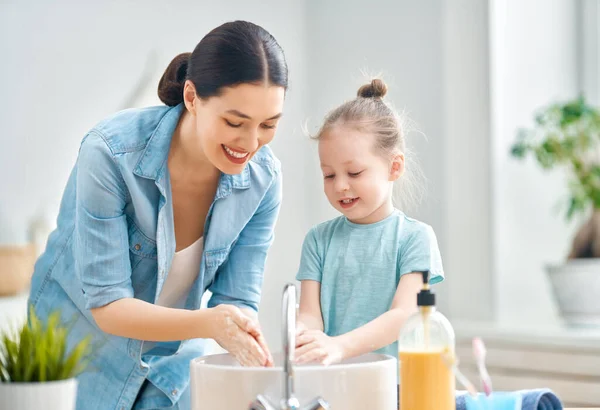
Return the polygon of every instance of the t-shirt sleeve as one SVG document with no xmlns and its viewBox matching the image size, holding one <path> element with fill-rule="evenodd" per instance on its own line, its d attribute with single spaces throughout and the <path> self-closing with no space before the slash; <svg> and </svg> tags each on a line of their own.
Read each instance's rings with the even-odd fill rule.
<svg viewBox="0 0 600 410">
<path fill-rule="evenodd" d="M 318 245 L 318 237 L 316 229 L 312 228 L 308 233 L 305 238 L 303 243 L 300 264 L 296 277 L 297 281 L 308 280 L 312 280 L 321 282 L 322 278 L 322 260 Z"/>
<path fill-rule="evenodd" d="M 430 271 L 430 284 L 434 284 L 440 282 L 444 279 L 444 274 L 439 247 L 436 236 L 433 230 L 429 225 L 422 223 L 418 223 L 415 227 L 414 231 L 409 234 L 403 244 L 399 248 L 398 262 L 399 276 L 412 272 L 425 271 Z"/>
</svg>

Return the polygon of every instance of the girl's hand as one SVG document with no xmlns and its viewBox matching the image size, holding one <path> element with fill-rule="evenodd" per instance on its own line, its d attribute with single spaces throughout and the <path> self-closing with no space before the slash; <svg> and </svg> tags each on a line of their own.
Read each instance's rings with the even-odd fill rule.
<svg viewBox="0 0 600 410">
<path fill-rule="evenodd" d="M 229 352 L 243 366 L 251 366 L 260 367 L 272 365 L 272 359 L 263 335 L 257 323 L 250 317 L 245 314 L 238 308 L 232 305 L 220 305 L 213 308 L 212 331 L 213 339 L 223 348 Z"/>
<path fill-rule="evenodd" d="M 302 322 L 298 320 L 296 322 L 296 347 L 299 347 L 298 342 L 298 337 L 304 332 L 308 330 L 305 324 Z"/>
<path fill-rule="evenodd" d="M 328 336 L 320 330 L 305 330 L 297 336 L 296 343 L 297 347 L 295 353 L 296 361 L 297 364 L 316 362 L 327 366 L 328 365 L 340 362 L 344 357 L 343 347 L 337 338 Z"/>
</svg>

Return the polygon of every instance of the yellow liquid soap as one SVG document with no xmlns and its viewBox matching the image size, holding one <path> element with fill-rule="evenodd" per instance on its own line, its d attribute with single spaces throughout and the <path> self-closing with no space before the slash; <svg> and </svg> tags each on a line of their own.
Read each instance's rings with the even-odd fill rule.
<svg viewBox="0 0 600 410">
<path fill-rule="evenodd" d="M 430 310 L 427 308 L 421 308 L 421 312 L 422 316 L 424 332 L 424 345 L 426 349 L 429 349 L 430 343 L 430 321 L 429 323 Z"/>
<path fill-rule="evenodd" d="M 401 382 L 400 389 L 400 410 L 455 410 L 455 380 L 452 372 L 445 363 L 442 356 L 444 351 L 404 352 L 399 352 L 400 378 Z"/>
</svg>

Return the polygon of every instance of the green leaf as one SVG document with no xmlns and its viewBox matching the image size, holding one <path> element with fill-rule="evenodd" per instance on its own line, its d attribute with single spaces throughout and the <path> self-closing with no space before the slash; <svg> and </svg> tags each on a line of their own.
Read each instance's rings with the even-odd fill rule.
<svg viewBox="0 0 600 410">
<path fill-rule="evenodd" d="M 588 104 L 582 95 L 577 98 L 567 102 L 551 104 L 538 110 L 534 115 L 534 124 L 532 128 L 522 128 L 517 131 L 515 142 L 511 148 L 511 155 L 516 158 L 524 158 L 528 153 L 532 153 L 538 164 L 544 169 L 548 170 L 560 167 L 569 173 L 574 174 L 575 179 L 568 184 L 571 196 L 566 213 L 567 219 L 571 219 L 574 215 L 586 211 L 591 207 L 600 208 L 600 165 L 596 154 L 600 151 L 600 113 L 598 109 Z"/>
<path fill-rule="evenodd" d="M 34 308 L 30 305 L 28 321 L 15 332 L 7 332 L 0 337 L 0 382 L 39 382 L 61 380 L 75 377 L 86 369 L 91 360 L 93 349 L 91 345 L 91 336 L 86 337 L 82 340 L 76 342 L 69 351 L 68 347 L 71 325 L 63 323 L 59 311 L 52 312 L 44 322 L 37 317 Z"/>
</svg>

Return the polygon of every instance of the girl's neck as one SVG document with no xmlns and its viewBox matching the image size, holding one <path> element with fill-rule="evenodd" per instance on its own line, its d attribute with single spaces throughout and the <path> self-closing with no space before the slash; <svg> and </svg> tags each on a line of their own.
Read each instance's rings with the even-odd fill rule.
<svg viewBox="0 0 600 410">
<path fill-rule="evenodd" d="M 356 220 L 349 219 L 350 222 L 357 224 L 371 224 L 379 222 L 383 220 L 389 216 L 393 213 L 395 209 L 393 205 L 391 195 L 387 200 L 382 203 L 380 207 L 376 208 L 372 213 L 363 218 Z"/>
</svg>

